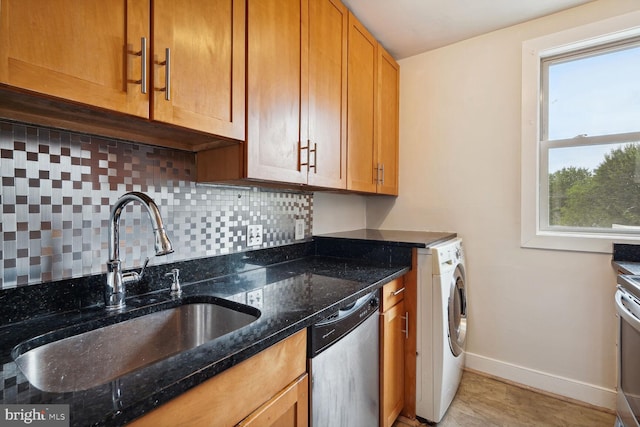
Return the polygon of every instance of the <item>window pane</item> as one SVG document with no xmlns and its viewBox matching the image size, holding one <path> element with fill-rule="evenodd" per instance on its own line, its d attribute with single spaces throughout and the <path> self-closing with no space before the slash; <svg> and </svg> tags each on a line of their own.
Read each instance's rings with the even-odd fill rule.
<svg viewBox="0 0 640 427">
<path fill-rule="evenodd" d="M 549 226 L 589 228 L 619 229 L 640 227 L 640 142 L 633 143 L 597 145 L 559 148 L 551 148 L 548 153 L 549 165 L 548 175 L 549 179 Z"/>
<path fill-rule="evenodd" d="M 564 62 L 550 63 L 548 70 L 548 94 L 547 98 L 548 118 L 547 139 L 552 140 L 573 138 L 579 135 L 597 136 L 618 133 L 637 132 L 640 128 L 640 45 L 621 50 L 611 51 L 578 59 L 574 58 Z"/>
</svg>

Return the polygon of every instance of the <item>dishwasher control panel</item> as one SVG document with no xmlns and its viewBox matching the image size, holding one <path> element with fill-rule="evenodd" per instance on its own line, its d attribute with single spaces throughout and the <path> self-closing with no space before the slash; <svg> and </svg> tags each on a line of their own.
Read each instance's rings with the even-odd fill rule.
<svg viewBox="0 0 640 427">
<path fill-rule="evenodd" d="M 379 291 L 377 290 L 360 298 L 353 303 L 341 308 L 324 319 L 317 323 L 309 327 L 308 350 L 308 357 L 312 358 L 331 346 L 357 327 L 369 317 L 378 311 L 379 305 Z"/>
</svg>

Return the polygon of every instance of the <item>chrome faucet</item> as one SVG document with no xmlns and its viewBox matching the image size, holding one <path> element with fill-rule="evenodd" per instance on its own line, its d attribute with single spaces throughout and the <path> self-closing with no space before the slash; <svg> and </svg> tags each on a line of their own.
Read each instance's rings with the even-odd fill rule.
<svg viewBox="0 0 640 427">
<path fill-rule="evenodd" d="M 125 206 L 129 203 L 135 201 L 140 202 L 146 209 L 152 224 L 155 237 L 155 247 L 156 255 L 166 255 L 173 252 L 172 244 L 166 234 L 158 207 L 150 197 L 140 192 L 130 192 L 123 195 L 112 208 L 110 216 L 109 233 L 109 260 L 107 264 L 107 275 L 105 293 L 105 305 L 107 310 L 115 310 L 123 308 L 125 304 L 126 285 L 130 283 L 137 283 L 142 277 L 146 266 L 148 262 L 147 258 L 140 272 L 122 272 L 121 263 L 119 256 L 119 220 Z"/>
</svg>

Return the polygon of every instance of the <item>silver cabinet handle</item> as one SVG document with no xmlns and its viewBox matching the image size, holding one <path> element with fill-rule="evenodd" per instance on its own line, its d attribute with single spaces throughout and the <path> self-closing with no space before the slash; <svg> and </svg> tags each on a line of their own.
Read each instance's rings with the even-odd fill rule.
<svg viewBox="0 0 640 427">
<path fill-rule="evenodd" d="M 141 77 L 140 81 L 141 85 L 141 94 L 147 94 L 147 41 L 146 37 L 141 37 L 141 54 L 140 52 L 141 60 Z"/>
<path fill-rule="evenodd" d="M 312 165 L 310 164 L 308 167 L 308 169 L 314 168 L 314 173 L 317 173 L 317 143 L 314 143 L 314 147 L 312 150 L 309 146 L 309 155 L 310 157 L 312 152 L 314 156 L 314 161 Z M 309 161 L 310 163 L 310 158 Z"/>
<path fill-rule="evenodd" d="M 311 148 L 311 144 L 310 140 L 307 140 L 307 145 L 303 147 L 300 141 L 298 142 L 299 160 L 299 169 L 300 171 L 302 166 L 307 166 L 307 171 L 313 168 L 315 173 L 317 173 L 317 167 L 316 169 L 317 159 L 317 145 L 315 142 L 312 150 Z M 302 150 L 307 150 L 306 162 L 302 162 Z M 314 155 L 314 161 L 312 165 L 311 161 L 311 156 L 312 152 Z"/>
<path fill-rule="evenodd" d="M 405 329 L 400 332 L 405 332 L 405 339 L 408 339 L 409 337 L 409 313 L 407 312 L 405 312 L 405 316 L 401 316 L 403 317 L 401 318 L 405 320 Z"/>
<path fill-rule="evenodd" d="M 376 173 L 376 177 L 375 180 L 376 184 L 378 184 L 382 185 L 384 182 L 384 164 L 380 163 L 376 163 L 375 169 Z"/>
<path fill-rule="evenodd" d="M 166 68 L 165 71 L 165 100 L 170 101 L 171 99 L 171 91 L 170 87 L 171 75 L 171 53 L 170 48 L 165 48 L 165 60 L 164 64 Z"/>
<path fill-rule="evenodd" d="M 308 166 L 309 164 L 309 155 L 307 151 L 307 155 L 306 162 L 302 162 L 302 154 L 303 150 L 308 150 L 309 148 L 310 142 L 311 141 L 307 140 L 307 146 L 302 146 L 302 141 L 298 141 L 298 168 L 301 172 L 303 166 Z"/>
<path fill-rule="evenodd" d="M 404 287 L 392 292 L 391 290 L 390 295 L 392 296 L 396 296 L 405 291 L 405 287 Z"/>
</svg>

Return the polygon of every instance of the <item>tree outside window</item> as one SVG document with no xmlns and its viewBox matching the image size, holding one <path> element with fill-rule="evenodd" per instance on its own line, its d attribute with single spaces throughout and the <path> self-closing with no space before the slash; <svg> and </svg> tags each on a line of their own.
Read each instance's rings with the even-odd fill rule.
<svg viewBox="0 0 640 427">
<path fill-rule="evenodd" d="M 635 233 L 640 233 L 640 38 L 541 59 L 542 74 L 540 148 L 540 230 L 583 231 L 594 233 Z"/>
</svg>

